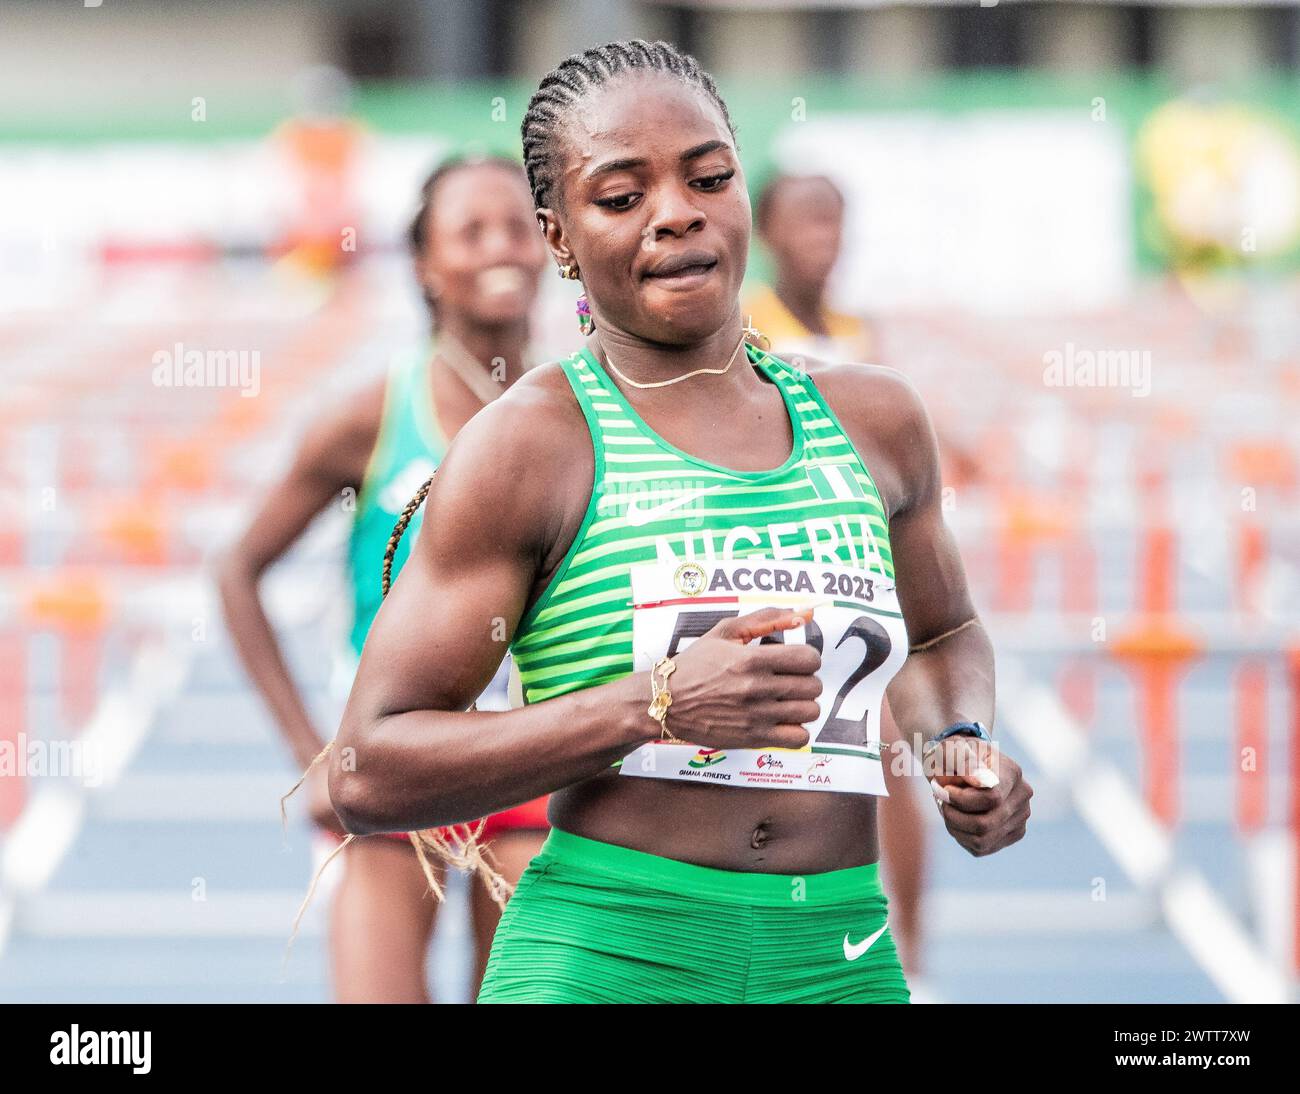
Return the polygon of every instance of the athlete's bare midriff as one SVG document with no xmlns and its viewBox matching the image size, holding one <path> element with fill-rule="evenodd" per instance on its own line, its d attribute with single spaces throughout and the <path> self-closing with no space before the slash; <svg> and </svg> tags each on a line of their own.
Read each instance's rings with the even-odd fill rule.
<svg viewBox="0 0 1300 1094">
<path fill-rule="evenodd" d="M 717 787 L 624 777 L 614 770 L 551 794 L 548 817 L 552 825 L 574 834 L 694 864 L 721 869 L 786 874 L 812 873 L 864 865 L 877 860 L 876 808 L 874 795 Z"/>
</svg>

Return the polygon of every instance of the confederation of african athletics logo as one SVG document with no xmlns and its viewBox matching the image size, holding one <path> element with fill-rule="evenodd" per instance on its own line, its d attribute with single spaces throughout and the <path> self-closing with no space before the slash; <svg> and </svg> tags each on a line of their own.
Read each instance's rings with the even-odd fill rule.
<svg viewBox="0 0 1300 1094">
<path fill-rule="evenodd" d="M 769 752 L 759 755 L 756 761 L 756 766 L 761 769 L 768 768 L 780 769 L 784 767 L 784 763 L 778 758 Z"/>
<path fill-rule="evenodd" d="M 710 767 L 726 758 L 725 752 L 717 749 L 700 748 L 692 759 L 687 763 L 690 768 L 700 769 Z"/>
<path fill-rule="evenodd" d="M 678 566 L 674 573 L 673 578 L 674 587 L 683 595 L 694 596 L 705 590 L 706 576 L 702 567 L 695 563 L 687 562 Z"/>
</svg>

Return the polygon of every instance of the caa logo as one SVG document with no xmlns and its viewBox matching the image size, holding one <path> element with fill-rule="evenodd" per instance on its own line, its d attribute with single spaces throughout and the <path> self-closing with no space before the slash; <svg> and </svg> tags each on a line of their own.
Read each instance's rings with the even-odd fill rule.
<svg viewBox="0 0 1300 1094">
<path fill-rule="evenodd" d="M 771 768 L 780 769 L 784 767 L 783 761 L 771 754 L 761 754 L 756 761 L 756 766 L 761 769 L 766 768 Z"/>
</svg>

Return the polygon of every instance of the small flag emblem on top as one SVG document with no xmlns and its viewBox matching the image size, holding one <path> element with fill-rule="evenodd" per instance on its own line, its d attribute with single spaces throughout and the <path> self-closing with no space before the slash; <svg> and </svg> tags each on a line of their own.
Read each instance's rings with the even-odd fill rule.
<svg viewBox="0 0 1300 1094">
<path fill-rule="evenodd" d="M 846 500 L 854 498 L 864 498 L 866 494 L 857 480 L 849 463 L 835 463 L 810 466 L 807 470 L 807 474 L 819 499 L 826 500 Z"/>
</svg>

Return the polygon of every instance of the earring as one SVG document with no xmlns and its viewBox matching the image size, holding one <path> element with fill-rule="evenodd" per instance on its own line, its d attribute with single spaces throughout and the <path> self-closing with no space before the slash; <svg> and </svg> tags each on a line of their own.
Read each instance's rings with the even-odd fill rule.
<svg viewBox="0 0 1300 1094">
<path fill-rule="evenodd" d="M 580 333 L 584 336 L 589 335 L 594 329 L 594 321 L 587 296 L 584 292 L 578 299 L 576 305 L 576 311 Z"/>
<path fill-rule="evenodd" d="M 743 329 L 744 336 L 749 338 L 756 343 L 760 340 L 764 343 L 761 349 L 765 351 L 770 350 L 771 344 L 767 336 L 760 331 L 753 325 L 752 316 L 748 316 Z"/>
<path fill-rule="evenodd" d="M 581 277 L 576 264 L 565 264 L 558 267 L 558 274 L 563 279 L 577 280 Z"/>
</svg>

